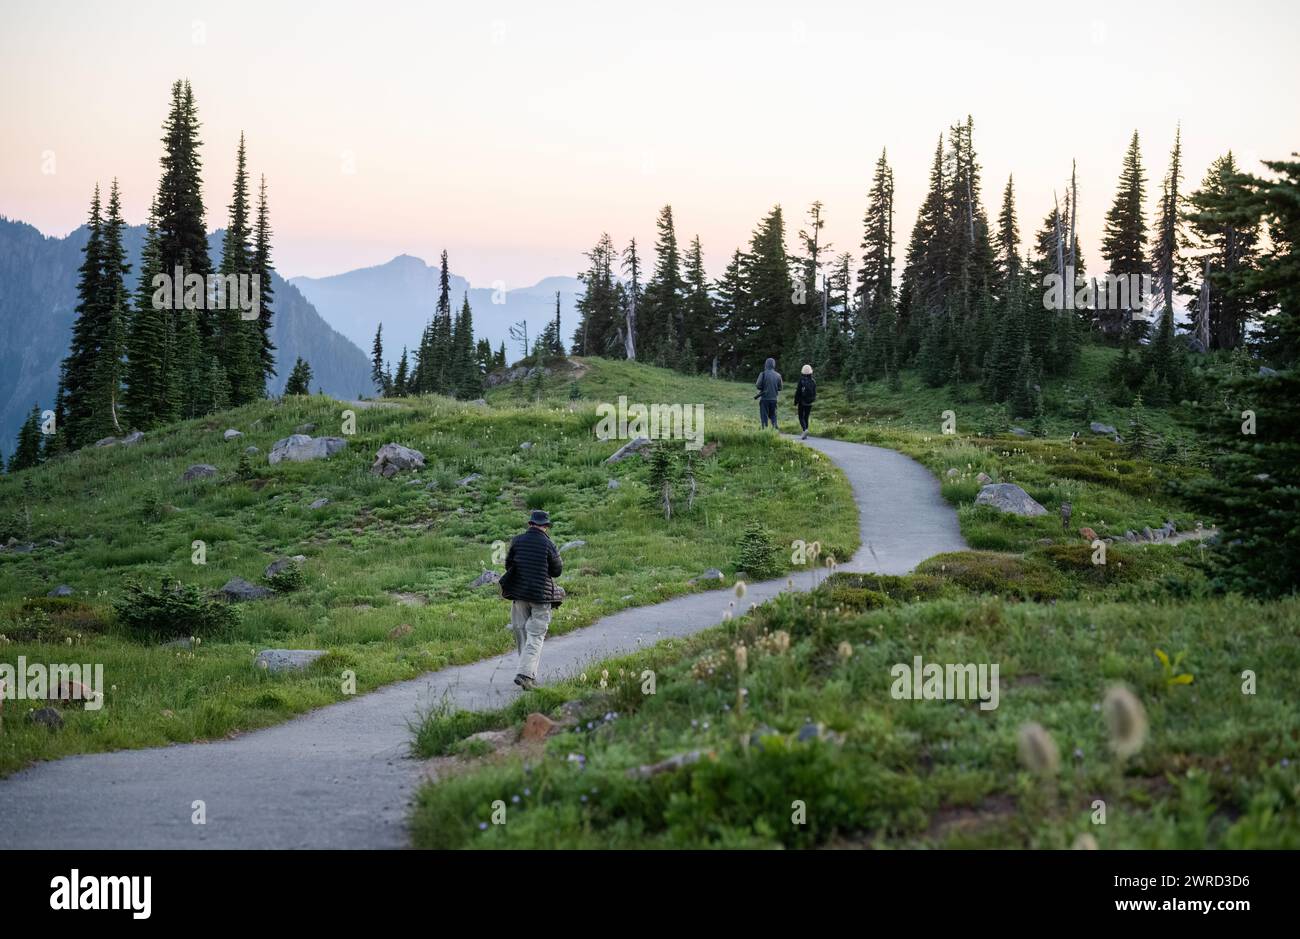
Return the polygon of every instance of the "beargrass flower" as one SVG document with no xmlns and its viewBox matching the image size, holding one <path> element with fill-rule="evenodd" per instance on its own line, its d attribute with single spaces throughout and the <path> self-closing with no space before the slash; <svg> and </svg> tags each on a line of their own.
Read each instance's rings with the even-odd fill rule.
<svg viewBox="0 0 1300 939">
<path fill-rule="evenodd" d="M 1138 752 L 1145 743 L 1148 727 L 1145 711 L 1141 703 L 1133 693 L 1123 686 L 1116 685 L 1108 689 L 1102 703 L 1102 711 L 1110 737 L 1111 747 L 1120 758 L 1126 758 Z"/>
<path fill-rule="evenodd" d="M 1055 743 L 1048 732 L 1037 722 L 1029 722 L 1020 727 L 1017 734 L 1017 745 L 1019 757 L 1022 764 L 1033 773 L 1042 776 L 1054 775 L 1059 768 L 1059 752 Z"/>
</svg>

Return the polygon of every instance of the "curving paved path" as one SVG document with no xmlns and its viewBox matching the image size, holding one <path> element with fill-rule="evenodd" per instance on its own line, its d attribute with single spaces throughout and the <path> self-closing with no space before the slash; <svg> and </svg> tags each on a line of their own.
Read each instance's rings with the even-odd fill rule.
<svg viewBox="0 0 1300 939">
<path fill-rule="evenodd" d="M 413 716 L 445 697 L 461 709 L 497 709 L 520 693 L 513 683 L 513 654 L 442 670 L 317 710 L 280 725 L 228 740 L 70 757 L 34 766 L 0 781 L 0 848 L 103 849 L 138 848 L 399 848 L 408 845 L 405 823 L 409 801 L 419 781 L 421 762 L 407 758 Z M 806 442 L 831 458 L 850 480 L 859 513 L 862 548 L 838 570 L 905 573 L 933 554 L 965 548 L 954 510 L 941 498 L 939 483 L 923 466 L 892 450 L 814 437 Z M 546 641 L 541 680 L 574 673 L 585 664 L 672 637 L 692 634 L 719 623 L 731 592 L 711 591 L 617 612 L 585 628 Z M 749 585 L 746 601 L 761 603 L 788 589 L 786 577 Z M 207 825 L 191 824 L 191 802 L 202 799 L 206 803 Z M 794 575 L 794 590 L 810 589 L 813 573 Z"/>
</svg>

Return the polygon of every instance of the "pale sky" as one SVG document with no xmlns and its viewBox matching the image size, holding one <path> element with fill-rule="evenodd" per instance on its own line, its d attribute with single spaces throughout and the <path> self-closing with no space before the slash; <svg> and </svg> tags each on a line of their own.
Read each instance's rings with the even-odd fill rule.
<svg viewBox="0 0 1300 939">
<path fill-rule="evenodd" d="M 209 228 L 224 226 L 239 132 L 247 134 L 250 171 L 268 176 L 278 269 L 286 276 L 331 274 L 411 253 L 433 262 L 446 246 L 455 271 L 483 287 L 500 278 L 510 288 L 581 269 L 583 252 L 607 229 L 621 248 L 632 235 L 649 250 L 659 206 L 672 203 L 682 243 L 699 233 L 712 278 L 774 202 L 786 209 L 790 246 L 812 200 L 823 201 L 834 251 L 857 250 L 874 160 L 887 146 L 897 185 L 898 255 L 902 259 L 938 135 L 972 113 L 988 214 L 994 218 L 1008 172 L 1015 174 L 1023 238 L 1029 239 L 1078 159 L 1084 256 L 1096 270 L 1100 233 L 1129 135 L 1140 132 L 1151 208 L 1178 122 L 1182 121 L 1187 185 L 1198 183 L 1213 157 L 1231 148 L 1247 169 L 1300 148 L 1300 11 L 1295 1 L 1042 3 L 692 2 L 303 3 L 283 2 L 0 2 L 0 214 L 30 222 L 47 234 L 64 235 L 84 220 L 93 184 L 120 179 L 128 221 L 143 222 L 158 178 L 161 128 L 173 79 L 191 79 L 201 118 Z"/>
</svg>

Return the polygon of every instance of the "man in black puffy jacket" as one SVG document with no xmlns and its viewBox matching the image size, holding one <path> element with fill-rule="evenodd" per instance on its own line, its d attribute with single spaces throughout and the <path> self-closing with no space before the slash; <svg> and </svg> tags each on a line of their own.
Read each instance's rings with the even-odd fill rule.
<svg viewBox="0 0 1300 939">
<path fill-rule="evenodd" d="M 553 581 L 562 573 L 562 561 L 558 550 L 549 536 L 551 521 L 546 511 L 535 510 L 531 514 L 527 530 L 512 540 L 506 558 L 506 572 L 500 581 L 501 596 L 512 601 L 511 627 L 516 639 L 519 661 L 515 683 L 528 691 L 536 686 L 537 669 L 543 642 L 548 630 L 553 608 L 561 603 L 565 595 L 563 589 Z"/>
</svg>

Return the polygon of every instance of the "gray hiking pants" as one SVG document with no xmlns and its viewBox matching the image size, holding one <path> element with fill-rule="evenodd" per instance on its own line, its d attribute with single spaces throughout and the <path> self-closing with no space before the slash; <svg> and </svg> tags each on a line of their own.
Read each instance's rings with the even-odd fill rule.
<svg viewBox="0 0 1300 939">
<path fill-rule="evenodd" d="M 519 657 L 517 673 L 535 679 L 543 643 L 548 630 L 552 615 L 552 604 L 513 600 L 512 604 L 510 625 L 515 637 Z"/>
</svg>

